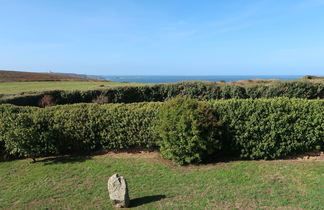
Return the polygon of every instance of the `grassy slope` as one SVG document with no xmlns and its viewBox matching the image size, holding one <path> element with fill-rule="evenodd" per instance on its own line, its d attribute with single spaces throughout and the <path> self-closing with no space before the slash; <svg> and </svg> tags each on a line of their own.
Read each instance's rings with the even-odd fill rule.
<svg viewBox="0 0 324 210">
<path fill-rule="evenodd" d="M 134 85 L 129 83 L 121 83 L 95 80 L 79 78 L 75 76 L 68 75 L 63 74 L 47 73 L 20 72 L 18 71 L 8 71 L 0 70 L 0 94 L 18 94 L 24 92 L 32 92 L 50 90 L 84 90 L 101 88 L 105 88 L 113 86 L 117 86 Z"/>
<path fill-rule="evenodd" d="M 124 86 L 139 85 L 141 84 L 133 83 L 122 83 L 116 82 L 94 81 L 85 82 L 81 81 L 52 81 L 50 82 L 10 82 L 0 83 L 0 94 L 15 94 L 23 92 L 31 92 L 49 90 L 83 90 L 96 89 L 105 88 L 113 86 Z"/>
<path fill-rule="evenodd" d="M 212 209 L 228 209 L 239 208 L 243 209 L 268 208 L 295 209 L 299 208 L 312 209 L 323 209 L 324 191 L 324 176 L 323 172 L 324 161 L 240 161 L 193 167 L 174 167 L 158 158 L 156 153 L 152 154 L 130 155 L 96 156 L 88 159 L 76 158 L 48 159 L 31 165 L 29 160 L 20 160 L 0 163 L 0 208 L 29 209 L 61 208 L 82 209 L 103 209 L 112 208 L 108 198 L 106 183 L 110 175 L 117 172 L 123 175 L 128 181 L 132 206 L 141 209 Z"/>
<path fill-rule="evenodd" d="M 44 73 L 26 72 L 14 71 L 0 70 L 0 82 L 15 82 L 34 81 L 90 81 L 92 80 L 77 77 L 77 75 L 73 76 L 74 75 L 67 75 L 52 73 Z"/>
</svg>

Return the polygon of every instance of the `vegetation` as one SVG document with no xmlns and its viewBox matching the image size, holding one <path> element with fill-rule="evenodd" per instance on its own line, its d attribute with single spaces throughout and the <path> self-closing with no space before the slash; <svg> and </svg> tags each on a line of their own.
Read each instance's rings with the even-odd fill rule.
<svg viewBox="0 0 324 210">
<path fill-rule="evenodd" d="M 211 103 L 223 122 L 226 129 L 226 146 L 225 150 L 244 159 L 274 159 L 294 154 L 298 154 L 317 149 L 324 149 L 324 100 L 314 100 L 274 98 L 276 99 L 242 100 L 211 101 Z"/>
<path fill-rule="evenodd" d="M 2 138 L 6 139 L 5 144 L 6 148 L 9 152 L 9 155 L 14 155 L 19 154 L 19 156 L 32 158 L 34 162 L 36 157 L 42 156 L 55 153 L 55 143 L 52 141 L 56 139 L 54 139 L 52 130 L 48 130 L 48 114 L 44 112 L 38 112 L 34 115 L 31 113 L 26 112 L 14 116 L 15 118 L 14 120 L 15 124 L 10 127 L 5 128 L 7 132 L 2 132 Z M 3 119 L 2 127 L 6 126 L 4 123 L 8 120 Z"/>
<path fill-rule="evenodd" d="M 159 141 L 161 142 L 162 154 L 180 164 L 200 161 L 217 154 L 221 145 L 221 153 L 246 159 L 272 159 L 324 148 L 324 100 L 314 100 L 278 98 L 274 99 L 252 99 L 246 100 L 238 99 L 202 102 L 191 100 L 179 99 L 171 102 L 159 103 L 107 104 L 84 104 L 57 106 L 43 108 L 29 107 L 19 107 L 11 105 L 0 105 L 0 140 L 4 154 L 22 157 L 34 157 L 51 155 L 87 153 L 104 149 L 112 150 L 139 149 L 147 148 L 156 149 Z M 225 126 L 218 126 L 219 118 Z M 221 138 L 216 137 L 220 132 L 224 133 Z M 159 110 L 165 111 L 158 117 Z M 160 129 L 155 129 L 157 124 L 160 124 Z M 170 131 L 169 127 L 173 129 L 177 132 Z M 222 142 L 217 141 L 222 138 Z"/>
<path fill-rule="evenodd" d="M 122 87 L 118 86 L 108 88 L 100 87 L 96 89 L 80 91 L 82 90 L 68 91 L 61 90 L 53 91 L 47 91 L 35 93 L 27 93 L 15 95 L 4 95 L 0 96 L 0 103 L 7 103 L 24 106 L 39 106 L 44 96 L 49 95 L 53 97 L 57 104 L 88 103 L 98 102 L 102 103 L 124 103 L 143 102 L 164 101 L 177 96 L 181 96 L 195 98 L 201 100 L 230 99 L 265 98 L 282 97 L 311 99 L 324 98 L 324 83 L 299 82 L 293 81 L 295 82 L 276 82 L 268 84 L 264 84 L 251 86 L 245 86 L 230 84 L 222 84 L 207 82 L 187 82 L 171 84 L 163 84 L 135 86 L 126 86 Z M 83 85 L 88 83 L 79 83 Z"/>
<path fill-rule="evenodd" d="M 199 163 L 210 157 L 221 149 L 221 137 L 222 132 L 221 125 L 216 116 L 206 104 L 193 99 L 176 98 L 167 102 L 161 107 L 159 121 L 157 124 L 158 130 L 158 134 L 161 138 L 159 144 L 162 157 L 169 159 L 180 165 L 194 163 Z"/>
<path fill-rule="evenodd" d="M 115 104 L 111 105 L 81 104 L 50 107 L 43 109 L 32 107 L 18 107 L 10 105 L 4 105 L 0 106 L 0 141 L 4 142 L 6 156 L 23 157 L 36 157 L 63 154 L 82 154 L 105 149 L 115 150 L 143 148 L 154 148 L 156 144 L 153 138 L 154 124 L 156 116 L 156 110 L 160 103 L 149 103 L 143 104 L 140 103 L 136 104 Z"/>
<path fill-rule="evenodd" d="M 38 162 L 31 164 L 26 160 L 0 162 L 0 209 L 102 209 L 113 208 L 108 199 L 106 184 L 108 177 L 117 171 L 125 177 L 130 185 L 131 207 L 142 209 L 191 209 L 270 209 L 274 208 L 285 209 L 320 209 L 323 205 L 323 162 L 287 161 L 239 161 L 206 165 L 180 167 L 160 158 L 157 153 L 127 154 L 110 154 L 106 156 L 86 156 L 98 151 L 160 150 L 161 155 L 179 165 L 219 160 L 226 157 L 245 159 L 275 159 L 317 150 L 324 150 L 324 85 L 322 78 L 308 76 L 299 81 L 284 82 L 276 81 L 258 83 L 254 81 L 232 83 L 192 82 L 153 85 L 101 82 L 60 81 L 56 82 L 10 82 L 0 83 L 0 103 L 12 103 L 20 106 L 5 104 L 0 105 L 0 159 L 11 159 L 29 157 Z M 82 157 L 74 156 L 67 156 L 42 159 L 53 155 L 82 155 Z M 81 102 L 85 103 L 70 105 L 61 105 Z M 34 92 L 37 88 L 41 92 Z"/>
<path fill-rule="evenodd" d="M 28 72 L 12 71 L 0 70 L 0 82 L 24 82 L 29 81 L 27 82 L 34 81 L 95 81 L 93 80 L 84 78 L 80 78 L 77 74 L 67 74 L 47 73 L 42 73 Z"/>
<path fill-rule="evenodd" d="M 324 197 L 323 161 L 238 161 L 190 167 L 177 167 L 168 165 L 155 154 L 122 154 L 116 155 L 85 157 L 71 157 L 43 159 L 31 165 L 28 160 L 21 160 L 6 162 L 0 162 L 0 209 L 113 209 L 108 197 L 107 184 L 108 178 L 117 171 L 128 180 L 132 208 L 137 209 L 322 209 Z"/>
<path fill-rule="evenodd" d="M 36 93 L 41 93 L 47 91 L 59 90 L 72 91 L 78 91 L 97 90 L 95 89 L 101 90 L 106 89 L 111 87 L 122 86 L 141 86 L 141 84 L 135 83 L 110 82 L 108 81 L 52 81 L 50 82 L 40 81 L 38 82 L 0 82 L 0 93 L 4 96 L 11 96 L 22 97 L 26 95 L 32 95 Z"/>
</svg>

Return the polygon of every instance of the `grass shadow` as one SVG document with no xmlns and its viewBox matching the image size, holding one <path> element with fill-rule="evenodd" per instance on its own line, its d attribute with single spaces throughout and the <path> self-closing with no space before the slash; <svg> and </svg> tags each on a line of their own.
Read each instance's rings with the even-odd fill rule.
<svg viewBox="0 0 324 210">
<path fill-rule="evenodd" d="M 74 163 L 78 163 L 83 162 L 92 158 L 89 156 L 64 156 L 62 157 L 51 157 L 39 160 L 37 160 L 37 163 L 43 163 L 45 165 L 57 164 Z"/>
<path fill-rule="evenodd" d="M 167 197 L 164 195 L 154 195 L 152 196 L 146 196 L 134 199 L 133 198 L 130 202 L 130 207 L 136 207 L 146 204 L 153 202 L 159 201 Z"/>
</svg>

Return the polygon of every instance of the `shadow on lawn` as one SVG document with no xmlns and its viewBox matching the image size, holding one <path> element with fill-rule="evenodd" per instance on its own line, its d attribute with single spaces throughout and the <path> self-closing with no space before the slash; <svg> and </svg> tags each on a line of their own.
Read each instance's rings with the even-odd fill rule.
<svg viewBox="0 0 324 210">
<path fill-rule="evenodd" d="M 39 160 L 36 161 L 39 163 L 43 163 L 45 165 L 57 164 L 74 163 L 84 162 L 85 161 L 91 159 L 91 157 L 87 156 L 65 156 L 63 157 L 55 157 L 47 158 Z"/>
<path fill-rule="evenodd" d="M 136 207 L 149 203 L 158 201 L 163 199 L 167 197 L 164 195 L 154 195 L 152 196 L 145 196 L 140 198 L 132 199 L 130 202 L 130 207 Z"/>
</svg>

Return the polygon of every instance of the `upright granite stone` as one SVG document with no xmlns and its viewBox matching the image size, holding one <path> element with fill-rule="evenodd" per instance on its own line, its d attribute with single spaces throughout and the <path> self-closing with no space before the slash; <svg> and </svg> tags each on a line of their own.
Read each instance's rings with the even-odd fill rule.
<svg viewBox="0 0 324 210">
<path fill-rule="evenodd" d="M 108 181 L 108 188 L 110 200 L 112 200 L 114 206 L 120 208 L 127 208 L 129 205 L 129 201 L 128 188 L 126 180 L 121 176 L 119 174 L 115 174 L 111 176 Z"/>
</svg>

